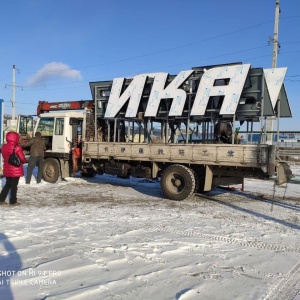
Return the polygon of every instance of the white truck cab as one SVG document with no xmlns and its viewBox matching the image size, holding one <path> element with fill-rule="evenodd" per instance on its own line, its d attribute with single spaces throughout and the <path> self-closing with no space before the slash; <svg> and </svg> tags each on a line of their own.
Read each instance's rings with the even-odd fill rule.
<svg viewBox="0 0 300 300">
<path fill-rule="evenodd" d="M 64 178 L 77 171 L 77 161 L 80 155 L 76 151 L 82 140 L 82 125 L 84 116 L 84 112 L 64 111 L 62 112 L 56 112 L 42 113 L 36 118 L 33 116 L 19 116 L 18 121 L 17 131 L 20 135 L 20 145 L 25 144 L 36 132 L 40 132 L 46 143 L 45 159 L 43 169 L 43 176 L 44 180 L 54 183 L 61 177 Z M 25 155 L 29 155 L 29 147 L 23 147 Z"/>
<path fill-rule="evenodd" d="M 34 136 L 35 132 L 40 132 L 43 138 L 46 142 L 47 148 L 47 152 L 55 153 L 66 154 L 70 153 L 71 145 L 75 140 L 81 139 L 81 135 L 82 121 L 84 117 L 84 112 L 66 112 L 54 112 L 44 113 L 39 116 L 35 119 L 31 116 L 19 116 L 18 131 L 21 136 L 21 144 L 25 142 L 30 138 Z"/>
</svg>

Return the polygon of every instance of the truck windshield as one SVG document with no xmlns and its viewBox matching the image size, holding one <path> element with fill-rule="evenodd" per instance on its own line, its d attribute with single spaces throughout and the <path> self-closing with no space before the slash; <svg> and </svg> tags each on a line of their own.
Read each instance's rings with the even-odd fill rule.
<svg viewBox="0 0 300 300">
<path fill-rule="evenodd" d="M 40 118 L 38 126 L 36 131 L 41 133 L 42 136 L 51 136 L 53 135 L 54 123 L 54 118 Z"/>
</svg>

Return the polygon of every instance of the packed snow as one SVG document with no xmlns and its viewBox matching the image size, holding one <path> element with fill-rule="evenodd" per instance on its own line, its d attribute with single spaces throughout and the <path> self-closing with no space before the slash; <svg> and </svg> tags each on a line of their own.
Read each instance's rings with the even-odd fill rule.
<svg viewBox="0 0 300 300">
<path fill-rule="evenodd" d="M 300 300 L 300 185 L 291 183 L 275 188 L 272 181 L 246 180 L 243 192 L 241 186 L 218 188 L 206 195 L 196 195 L 190 199 L 178 202 L 164 199 L 159 182 L 141 179 L 121 179 L 107 174 L 88 179 L 78 176 L 54 184 L 46 183 L 37 184 L 33 177 L 30 185 L 26 185 L 24 177 L 20 179 L 18 198 L 21 205 L 16 207 L 5 205 L 0 206 L 0 300 L 63 299 L 105 299 L 130 300 L 164 299 L 186 300 L 278 299 Z"/>
</svg>

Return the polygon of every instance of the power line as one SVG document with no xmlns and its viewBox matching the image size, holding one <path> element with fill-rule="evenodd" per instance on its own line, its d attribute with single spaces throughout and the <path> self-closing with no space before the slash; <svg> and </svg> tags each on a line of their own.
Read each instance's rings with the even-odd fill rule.
<svg viewBox="0 0 300 300">
<path fill-rule="evenodd" d="M 183 62 L 170 65 L 167 65 L 155 68 L 156 71 L 161 69 L 165 69 L 182 65 L 185 65 L 218 58 L 226 56 L 250 51 L 267 47 L 268 46 L 258 46 L 260 47 L 256 47 L 227 53 L 219 55 L 203 58 L 199 60 L 199 59 L 188 61 Z M 72 84 L 77 83 L 81 83 L 95 81 L 103 80 L 108 79 L 106 80 L 111 80 L 111 77 L 100 77 L 102 78 L 94 79 L 73 81 L 69 82 L 60 83 L 56 83 L 44 85 L 40 85 L 33 87 L 25 87 L 24 89 L 25 93 L 27 91 L 33 92 L 32 91 L 36 92 L 46 90 L 68 89 L 71 87 L 67 87 L 59 88 L 61 87 L 46 89 L 36 89 L 36 87 L 53 86 Z M 246 58 L 243 60 L 252 60 L 270 56 L 268 55 L 270 54 L 266 55 L 258 56 L 250 58 Z M 137 72 L 136 71 L 134 75 L 138 73 L 144 73 L 151 72 L 154 70 L 152 69 L 145 69 Z M 288 52 L 283 52 L 279 54 L 282 55 L 300 52 L 300 51 L 290 51 Z M 84 87 L 86 87 L 86 85 L 77 86 L 73 86 L 73 88 Z M 120 77 L 124 77 L 129 76 L 128 74 L 126 75 L 117 75 Z"/>
<path fill-rule="evenodd" d="M 115 60 L 98 64 L 86 66 L 76 67 L 76 66 L 73 68 L 78 69 L 92 68 L 94 67 L 108 65 L 123 62 L 132 60 L 145 57 L 150 56 L 167 52 L 191 46 L 209 41 L 230 35 L 257 27 L 273 22 L 273 20 L 270 20 L 263 22 L 242 28 L 226 33 L 218 35 L 205 39 L 198 41 L 185 44 L 174 47 L 169 48 L 160 50 L 153 52 L 140 55 L 126 58 L 118 60 Z M 54 73 L 58 71 L 56 70 L 52 70 L 54 71 L 46 71 L 40 72 L 41 74 Z M 289 17 L 281 18 L 281 20 L 286 19 L 295 18 L 299 18 L 300 16 L 293 16 Z M 29 72 L 27 73 L 22 73 L 25 74 L 35 74 L 35 72 Z M 60 71 L 69 70 L 67 69 L 61 69 Z M 299 42 L 300 42 L 300 41 L 296 41 L 295 43 Z M 288 42 L 290 43 L 294 43 L 295 42 Z"/>
<path fill-rule="evenodd" d="M 75 67 L 74 68 L 80 69 L 89 68 L 106 65 L 127 61 L 136 59 L 149 56 L 166 52 L 171 51 L 182 48 L 187 47 L 205 42 L 219 38 L 227 36 L 232 34 L 250 29 L 273 22 L 273 20 L 270 20 L 263 22 L 249 26 L 242 28 L 226 33 L 214 36 L 213 37 L 198 41 L 181 45 L 174 47 L 153 52 L 144 54 L 143 55 L 135 56 L 118 60 L 92 65 L 87 66 Z M 295 18 L 300 18 L 300 14 L 295 16 L 286 17 L 282 18 L 281 16 L 281 20 L 285 20 Z M 57 72 L 57 70 L 53 70 L 55 71 L 49 71 L 39 72 L 42 73 L 48 73 Z M 34 74 L 37 72 L 28 72 L 26 73 L 22 73 L 25 74 Z M 288 42 L 291 43 L 297 43 L 300 41 L 295 41 L 297 42 Z M 67 69 L 61 69 L 60 71 L 69 70 Z"/>
<path fill-rule="evenodd" d="M 132 60 L 145 57 L 163 53 L 166 52 L 172 51 L 178 49 L 188 47 L 209 41 L 223 37 L 236 33 L 250 29 L 273 22 L 273 20 L 269 20 L 258 24 L 256 24 L 242 28 L 226 33 L 218 35 L 205 39 L 198 41 L 193 42 L 165 49 L 160 50 L 153 52 L 140 55 L 112 61 L 93 65 L 77 67 L 76 66 L 73 68 L 79 69 L 90 68 L 94 67 L 101 66 L 118 63 Z M 48 73 L 53 73 L 57 72 L 57 70 L 52 70 L 54 71 L 46 71 L 40 72 L 41 74 Z M 27 73 L 22 73 L 25 74 L 35 74 L 35 72 L 29 72 Z M 60 71 L 69 70 L 67 69 L 62 69 L 58 71 Z"/>
<path fill-rule="evenodd" d="M 273 22 L 272 20 L 271 20 L 256 24 L 242 28 L 226 33 L 214 36 L 203 40 L 190 43 L 171 48 L 165 49 L 150 53 L 132 57 L 127 58 L 108 62 L 87 66 L 83 66 L 79 69 L 89 68 L 117 63 L 136 59 L 149 56 L 166 52 L 194 45 L 212 40 L 250 29 Z M 207 60 L 243 52 L 254 50 L 260 48 L 264 47 L 254 47 L 256 48 L 247 49 L 229 53 L 216 56 L 207 58 L 201 60 Z M 47 86 L 51 85 L 63 85 L 72 83 L 83 82 L 88 82 L 91 80 L 79 80 L 79 81 L 63 83 L 49 84 Z M 168 67 L 181 65 L 193 62 L 200 61 L 200 60 L 193 60 L 193 61 L 167 66 Z M 291 16 L 287 17 L 281 18 L 281 20 L 287 19 L 296 18 L 300 17 L 300 16 Z M 291 42 L 286 42 L 283 44 L 299 43 L 300 41 L 293 41 Z M 57 71 L 51 71 L 39 72 L 41 73 L 45 73 L 58 72 Z M 36 74 L 31 72 L 23 73 L 24 74 Z M 47 85 L 39 85 L 37 87 L 46 86 Z M 165 66 L 160 68 L 160 69 L 165 68 Z M 26 89 L 28 92 L 28 86 Z M 51 88 L 46 90 L 52 90 Z M 39 89 L 34 91 L 40 91 Z"/>
</svg>

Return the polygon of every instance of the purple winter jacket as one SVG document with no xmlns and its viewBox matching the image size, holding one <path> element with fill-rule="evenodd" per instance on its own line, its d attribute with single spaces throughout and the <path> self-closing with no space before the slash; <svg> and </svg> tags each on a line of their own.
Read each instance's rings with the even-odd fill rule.
<svg viewBox="0 0 300 300">
<path fill-rule="evenodd" d="M 20 177 L 24 176 L 23 164 L 26 163 L 26 159 L 23 151 L 21 146 L 19 144 L 18 146 L 19 139 L 20 137 L 18 133 L 14 132 L 8 132 L 6 135 L 6 139 L 7 143 L 2 146 L 1 150 L 3 158 L 3 173 L 4 177 Z M 20 158 L 21 164 L 18 168 L 8 163 L 8 159 L 12 152 L 14 147 L 15 147 L 15 152 L 18 156 Z"/>
</svg>

